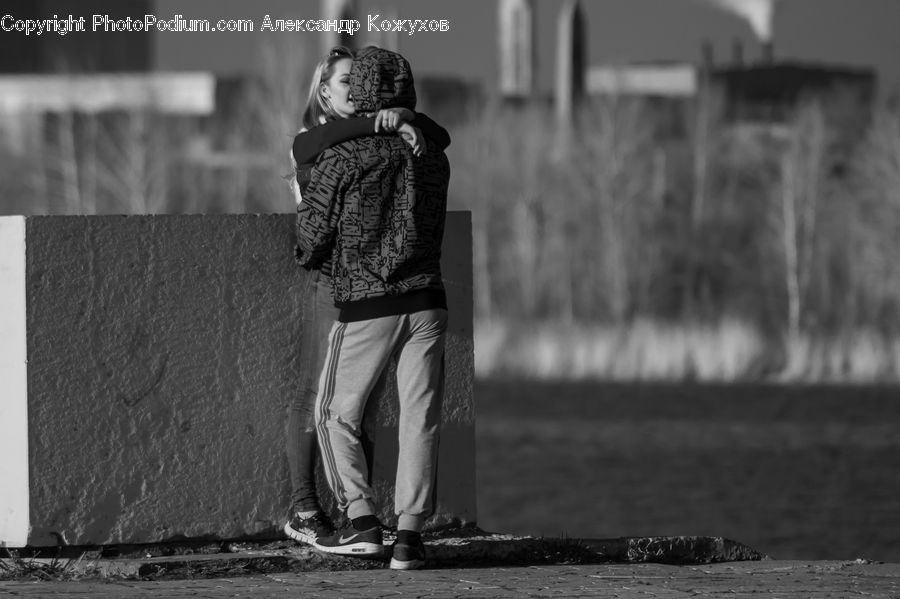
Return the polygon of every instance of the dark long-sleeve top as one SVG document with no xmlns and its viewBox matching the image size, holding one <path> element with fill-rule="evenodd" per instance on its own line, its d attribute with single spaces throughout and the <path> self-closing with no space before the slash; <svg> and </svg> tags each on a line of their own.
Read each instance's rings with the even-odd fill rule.
<svg viewBox="0 0 900 599">
<path fill-rule="evenodd" d="M 375 135 L 374 129 L 375 117 L 354 117 L 330 121 L 295 136 L 292 148 L 292 153 L 296 166 L 296 174 L 297 182 L 302 193 L 308 185 L 310 172 L 318 156 L 325 150 L 345 141 L 368 135 Z M 444 151 L 450 144 L 451 140 L 448 131 L 423 113 L 417 113 L 410 124 L 420 129 L 427 140 L 433 143 L 439 151 Z M 394 134 L 382 130 L 377 134 Z"/>
</svg>

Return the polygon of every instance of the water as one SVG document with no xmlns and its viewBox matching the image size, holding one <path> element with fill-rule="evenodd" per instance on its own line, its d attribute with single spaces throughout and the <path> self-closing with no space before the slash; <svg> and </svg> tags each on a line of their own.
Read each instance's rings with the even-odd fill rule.
<svg viewBox="0 0 900 599">
<path fill-rule="evenodd" d="M 481 381 L 476 385 L 479 525 L 486 530 L 537 535 L 597 538 L 664 535 L 712 535 L 734 539 L 778 559 L 867 559 L 900 562 L 900 388 L 645 385 Z"/>
</svg>

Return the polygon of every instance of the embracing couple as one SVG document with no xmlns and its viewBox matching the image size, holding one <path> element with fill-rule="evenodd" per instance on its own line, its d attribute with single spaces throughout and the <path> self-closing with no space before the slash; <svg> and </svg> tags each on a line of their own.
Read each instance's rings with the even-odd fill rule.
<svg viewBox="0 0 900 599">
<path fill-rule="evenodd" d="M 375 496 L 370 483 L 362 421 L 366 402 L 381 379 L 390 360 L 396 358 L 399 399 L 399 453 L 395 486 L 396 538 L 391 547 L 391 569 L 421 568 L 426 556 L 420 533 L 433 508 L 440 416 L 444 382 L 444 346 L 447 324 L 447 306 L 440 266 L 450 166 L 443 151 L 450 141 L 446 131 L 425 116 L 414 112 L 416 96 L 410 64 L 399 54 L 370 46 L 354 54 L 344 48 L 335 48 L 319 63 L 312 80 L 301 133 L 296 136 L 290 153 L 296 170 L 291 184 L 297 203 L 297 260 L 310 271 L 301 349 L 304 383 L 300 394 L 291 403 L 287 425 L 287 449 L 292 489 L 291 520 L 283 527 L 288 536 L 327 552 L 351 555 L 381 555 L 385 538 L 383 526 L 376 516 Z M 321 506 L 315 482 L 316 453 L 320 454 L 329 486 L 348 523 L 337 531 Z"/>
</svg>

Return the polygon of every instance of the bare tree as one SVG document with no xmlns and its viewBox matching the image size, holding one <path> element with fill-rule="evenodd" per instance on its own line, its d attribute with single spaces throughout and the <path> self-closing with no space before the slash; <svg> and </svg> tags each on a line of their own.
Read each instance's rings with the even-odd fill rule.
<svg viewBox="0 0 900 599">
<path fill-rule="evenodd" d="M 651 149 L 652 131 L 641 101 L 615 96 L 605 96 L 596 100 L 586 109 L 580 129 L 580 144 L 574 167 L 580 176 L 581 190 L 594 206 L 589 216 L 595 230 L 587 232 L 592 251 L 585 256 L 585 262 L 595 266 L 589 277 L 592 290 L 602 289 L 606 295 L 609 316 L 615 320 L 625 319 L 634 305 L 633 291 L 642 276 L 649 276 L 653 266 L 644 262 L 648 255 L 644 234 L 648 222 L 653 216 L 652 188 L 653 156 Z"/>
<path fill-rule="evenodd" d="M 690 142 L 692 158 L 690 206 L 682 251 L 685 262 L 684 267 L 684 280 L 682 286 L 682 310 L 688 321 L 695 320 L 697 309 L 697 290 L 702 281 L 699 281 L 703 247 L 700 242 L 704 225 L 710 217 L 708 207 L 712 176 L 716 168 L 715 154 L 719 149 L 719 138 L 722 103 L 720 92 L 711 85 L 708 73 L 704 73 L 701 79 L 699 92 L 693 105 L 693 121 L 690 125 Z"/>
<path fill-rule="evenodd" d="M 855 158 L 853 186 L 848 192 L 856 199 L 848 209 L 853 209 L 852 216 L 844 226 L 845 235 L 849 234 L 849 252 L 852 256 L 855 286 L 865 289 L 872 312 L 876 314 L 886 310 L 889 315 L 900 308 L 900 268 L 896 257 L 900 250 L 900 165 L 900 109 L 882 109 L 876 113 L 865 140 Z M 895 329 L 892 323 L 881 323 L 885 330 Z"/>
<path fill-rule="evenodd" d="M 827 146 L 826 127 L 821 106 L 815 102 L 803 105 L 799 110 L 789 131 L 785 149 L 780 159 L 781 183 L 780 188 L 781 222 L 781 233 L 784 261 L 784 278 L 788 304 L 788 332 L 792 340 L 798 338 L 806 311 L 806 299 L 816 260 L 816 238 L 822 182 L 825 175 L 825 157 Z"/>
<path fill-rule="evenodd" d="M 102 125 L 94 124 L 88 129 L 90 133 L 82 144 L 82 150 L 88 156 L 87 169 L 91 188 L 97 190 L 96 195 L 108 198 L 108 209 L 134 214 L 157 213 L 167 212 L 169 197 L 169 171 L 173 150 L 165 125 L 165 117 L 148 110 L 133 110 L 99 117 Z M 93 204 L 92 208 L 96 211 L 97 205 Z"/>
<path fill-rule="evenodd" d="M 61 176 L 61 191 L 66 212 L 73 213 L 85 213 L 82 198 L 75 138 L 75 118 L 72 111 L 66 111 L 59 114 L 56 118 L 59 162 L 58 163 Z"/>
<path fill-rule="evenodd" d="M 249 171 L 257 171 L 262 178 L 253 178 L 260 189 L 269 210 L 288 211 L 293 209 L 293 200 L 282 178 L 291 168 L 289 153 L 293 138 L 302 127 L 302 114 L 314 68 L 319 58 L 311 45 L 293 36 L 276 36 L 267 39 L 267 43 L 262 47 L 257 78 L 252 81 L 246 96 L 241 117 L 235 127 L 234 146 L 231 151 L 243 155 L 242 164 L 233 167 L 246 171 L 240 177 L 250 177 Z"/>
<path fill-rule="evenodd" d="M 489 320 L 494 317 L 493 283 L 491 259 L 494 249 L 492 242 L 492 223 L 493 205 L 497 201 L 495 193 L 500 186 L 496 181 L 495 157 L 502 151 L 498 130 L 502 125 L 498 123 L 499 113 L 489 108 L 473 114 L 466 124 L 454 133 L 454 145 L 450 147 L 450 152 L 458 152 L 453 163 L 454 172 L 465 173 L 464 177 L 455 177 L 451 189 L 454 199 L 462 207 L 473 211 L 473 245 L 475 312 L 478 317 Z"/>
</svg>

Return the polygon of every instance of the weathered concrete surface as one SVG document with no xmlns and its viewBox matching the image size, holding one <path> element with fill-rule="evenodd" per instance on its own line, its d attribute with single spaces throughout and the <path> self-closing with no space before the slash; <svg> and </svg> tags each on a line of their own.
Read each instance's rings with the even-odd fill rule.
<svg viewBox="0 0 900 599">
<path fill-rule="evenodd" d="M 753 598 L 764 596 L 789 598 L 814 597 L 823 599 L 857 597 L 900 598 L 900 564 L 881 564 L 860 562 L 768 561 L 680 566 L 649 564 L 518 567 L 422 570 L 411 572 L 385 570 L 285 573 L 217 579 L 142 581 L 33 583 L 29 582 L 0 582 L 0 596 L 13 598 L 68 599 L 87 597 L 94 599 L 169 597 L 173 598 L 216 599 L 229 597 L 251 597 L 258 599 L 289 597 L 317 598 L 421 597 L 437 599 L 515 597 L 615 597 L 624 599 L 654 597 L 718 597 Z"/>
<path fill-rule="evenodd" d="M 298 389 L 298 352 L 305 272 L 293 263 L 293 215 L 199 215 L 187 216 L 28 217 L 27 222 L 28 413 L 31 545 L 143 543 L 175 538 L 230 538 L 271 534 L 282 526 L 289 498 L 283 436 L 286 406 Z M 451 310 L 447 355 L 446 433 L 442 436 L 437 521 L 475 522 L 473 372 L 471 284 L 471 233 L 469 213 L 451 213 L 447 225 L 444 266 Z M 395 390 L 389 389 L 379 400 L 374 481 L 382 494 L 383 518 L 390 521 L 396 422 Z"/>
<path fill-rule="evenodd" d="M 633 537 L 603 540 L 592 540 L 586 541 L 587 546 L 610 561 L 617 562 L 653 562 L 680 565 L 734 561 L 759 560 L 766 557 L 755 550 L 741 543 L 720 537 L 684 536 L 669 536 L 667 537 Z"/>
<path fill-rule="evenodd" d="M 366 559 L 341 557 L 323 553 L 307 545 L 284 539 L 278 541 L 202 542 L 110 546 L 99 548 L 69 547 L 52 549 L 53 558 L 34 557 L 33 551 L 17 556 L 18 560 L 0 558 L 0 579 L 11 577 L 4 572 L 18 572 L 12 579 L 28 578 L 26 570 L 33 566 L 46 572 L 51 579 L 95 577 L 125 577 L 180 578 L 226 576 L 237 570 L 245 574 L 294 571 L 379 569 L 386 567 L 393 538 L 386 538 L 381 555 Z M 642 537 L 596 540 L 580 540 L 523 536 L 483 532 L 475 526 L 458 529 L 444 529 L 426 532 L 423 539 L 427 549 L 426 568 L 503 567 L 563 564 L 629 563 L 663 563 L 675 565 L 693 565 L 737 561 L 757 561 L 764 558 L 760 553 L 743 544 L 718 537 Z M 65 564 L 64 573 L 57 572 L 61 564 Z"/>
</svg>

